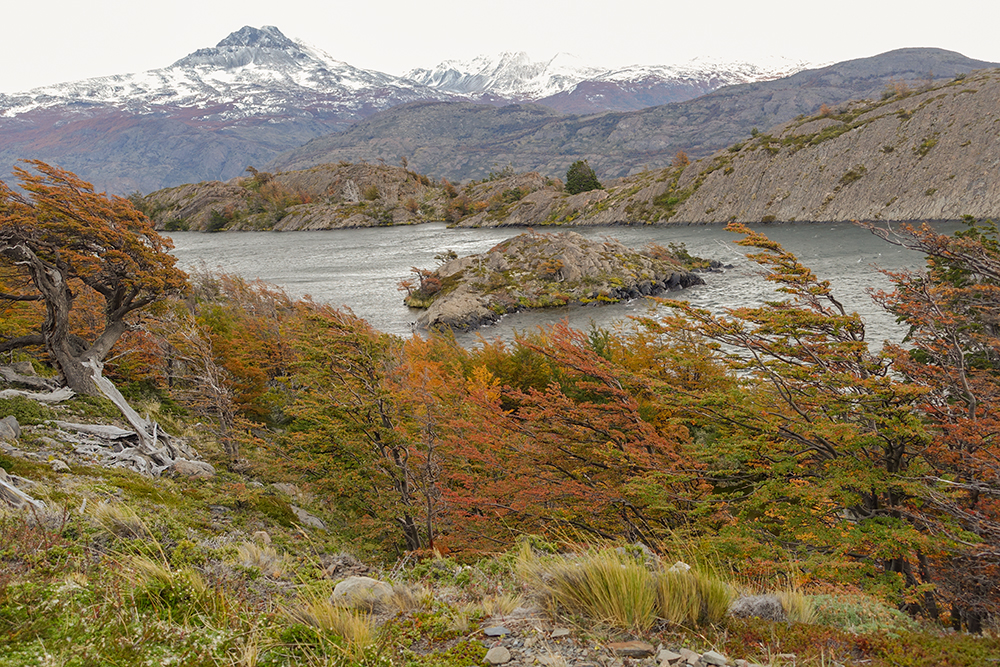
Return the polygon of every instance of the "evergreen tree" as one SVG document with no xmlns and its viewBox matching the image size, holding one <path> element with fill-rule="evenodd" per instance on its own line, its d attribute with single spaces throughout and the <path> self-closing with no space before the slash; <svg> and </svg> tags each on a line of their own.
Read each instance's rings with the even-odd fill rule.
<svg viewBox="0 0 1000 667">
<path fill-rule="evenodd" d="M 566 182 L 565 189 L 570 194 L 576 194 L 596 189 L 603 189 L 597 178 L 595 171 L 586 160 L 577 160 L 569 168 L 566 175 Z"/>
</svg>

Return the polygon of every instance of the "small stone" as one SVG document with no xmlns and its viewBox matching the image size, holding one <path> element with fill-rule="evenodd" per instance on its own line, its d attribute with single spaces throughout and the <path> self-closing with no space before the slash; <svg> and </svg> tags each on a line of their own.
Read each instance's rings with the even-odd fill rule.
<svg viewBox="0 0 1000 667">
<path fill-rule="evenodd" d="M 681 648 L 679 652 L 684 661 L 689 664 L 695 664 L 700 661 L 701 655 L 689 649 L 685 648 Z"/>
<path fill-rule="evenodd" d="M 656 656 L 657 663 L 661 665 L 665 663 L 670 664 L 682 660 L 683 656 L 667 649 L 661 649 Z"/>
<path fill-rule="evenodd" d="M 53 471 L 59 473 L 70 472 L 70 466 L 64 461 L 60 459 L 55 459 L 50 462 L 50 466 Z"/>
<path fill-rule="evenodd" d="M 554 639 L 563 637 L 568 636 L 571 634 L 570 630 L 565 628 L 557 628 L 552 631 L 551 636 Z"/>
<path fill-rule="evenodd" d="M 490 649 L 484 658 L 484 662 L 491 665 L 502 665 L 508 663 L 511 659 L 511 655 L 508 649 L 502 646 L 498 646 Z"/>
<path fill-rule="evenodd" d="M 637 658 L 644 658 L 653 656 L 655 652 L 655 647 L 645 642 L 637 641 L 631 641 L 627 642 L 615 642 L 608 645 L 618 656 Z"/>
<path fill-rule="evenodd" d="M 715 651 L 709 651 L 702 654 L 701 657 L 702 662 L 711 665 L 721 666 L 722 665 L 726 665 L 728 661 L 725 656 Z"/>
<path fill-rule="evenodd" d="M 507 635 L 511 633 L 509 629 L 503 626 L 491 626 L 484 629 L 483 630 L 484 635 L 491 637 L 502 637 Z"/>
</svg>

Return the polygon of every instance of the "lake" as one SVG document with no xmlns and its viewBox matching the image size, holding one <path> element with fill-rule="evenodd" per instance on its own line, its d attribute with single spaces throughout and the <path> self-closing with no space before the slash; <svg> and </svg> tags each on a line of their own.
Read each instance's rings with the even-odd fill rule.
<svg viewBox="0 0 1000 667">
<path fill-rule="evenodd" d="M 449 249 L 461 256 L 484 252 L 506 239 L 525 231 L 521 228 L 449 229 L 441 222 L 420 225 L 307 232 L 170 233 L 180 265 L 186 269 L 204 268 L 271 282 L 295 297 L 310 295 L 313 299 L 349 309 L 385 332 L 408 336 L 419 313 L 403 305 L 398 283 L 410 277 L 410 267 L 435 268 L 435 255 Z M 922 267 L 922 255 L 887 243 L 861 228 L 847 223 L 762 225 L 755 227 L 796 255 L 820 277 L 831 281 L 835 296 L 849 309 L 860 313 L 867 323 L 869 341 L 898 340 L 904 330 L 872 302 L 866 290 L 890 286 L 878 268 L 893 270 Z M 693 255 L 716 259 L 733 267 L 721 273 L 705 273 L 706 284 L 669 295 L 715 311 L 777 298 L 772 285 L 763 280 L 758 266 L 744 257 L 743 249 L 733 243 L 742 237 L 719 226 L 620 226 L 572 228 L 589 238 L 613 237 L 636 249 L 651 241 L 663 245 L 682 242 Z M 574 327 L 588 329 L 592 322 L 603 327 L 648 310 L 649 300 L 640 299 L 626 303 L 597 306 L 580 306 L 520 313 L 505 317 L 496 325 L 477 331 L 484 336 L 510 338 L 515 330 L 531 329 L 566 317 Z M 477 334 L 472 331 L 459 337 L 472 342 Z M 948 233 L 959 225 L 941 228 Z"/>
</svg>

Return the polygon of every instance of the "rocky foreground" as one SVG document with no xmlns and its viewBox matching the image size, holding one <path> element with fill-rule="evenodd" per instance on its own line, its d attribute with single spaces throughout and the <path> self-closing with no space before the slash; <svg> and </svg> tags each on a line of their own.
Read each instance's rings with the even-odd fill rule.
<svg viewBox="0 0 1000 667">
<path fill-rule="evenodd" d="M 594 242 L 574 232 L 547 234 L 528 232 L 507 240 L 483 254 L 464 257 L 443 257 L 446 261 L 434 271 L 419 271 L 420 286 L 403 284 L 409 291 L 404 303 L 412 307 L 427 308 L 418 319 L 418 325 L 429 328 L 446 326 L 455 329 L 465 329 L 494 323 L 504 315 L 526 309 L 555 307 L 573 304 L 611 303 L 704 283 L 702 278 L 691 269 L 717 267 L 719 263 L 693 259 L 681 249 L 666 249 L 652 244 L 641 251 L 631 250 L 613 238 Z"/>
</svg>

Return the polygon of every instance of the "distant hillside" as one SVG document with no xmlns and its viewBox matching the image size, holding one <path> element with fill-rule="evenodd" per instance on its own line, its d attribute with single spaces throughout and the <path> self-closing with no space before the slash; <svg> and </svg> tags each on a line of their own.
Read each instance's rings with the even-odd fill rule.
<svg viewBox="0 0 1000 667">
<path fill-rule="evenodd" d="M 198 230 L 214 226 L 229 229 L 314 229 L 444 220 L 459 226 L 519 226 L 787 221 L 909 220 L 956 220 L 965 215 L 1000 218 L 1000 181 L 995 176 L 1000 160 L 1000 69 L 986 70 L 917 92 L 903 84 L 877 101 L 847 103 L 814 116 L 802 116 L 699 161 L 641 173 L 605 184 L 605 188 L 569 196 L 558 179 L 548 179 L 535 172 L 518 174 L 506 169 L 493 172 L 488 179 L 455 188 L 401 167 L 344 163 L 275 174 L 265 188 L 258 177 L 184 186 L 151 194 L 145 204 L 160 227 L 182 224 Z M 504 111 L 480 107 L 483 114 Z"/>
<path fill-rule="evenodd" d="M 524 197 L 498 217 L 486 211 L 465 217 L 458 223 L 463 226 L 679 223 L 883 220 L 891 221 L 956 220 L 966 216 L 1000 219 L 1000 181 L 995 177 L 1000 160 L 1000 71 L 994 68 L 916 93 L 904 86 L 877 101 L 846 104 L 815 116 L 801 117 L 689 165 L 640 173 L 602 189 L 571 196 L 554 188 L 541 189 Z"/>
<path fill-rule="evenodd" d="M 1000 216 L 1000 181 L 996 178 L 1000 157 L 1000 70 L 988 70 L 924 92 L 899 94 L 872 105 L 851 105 L 832 111 L 828 116 L 795 120 L 761 135 L 705 164 L 688 168 L 678 181 L 679 192 L 691 192 L 671 219 L 688 222 L 754 221 L 927 220 L 956 220 L 967 214 L 980 218 Z"/>
<path fill-rule="evenodd" d="M 538 171 L 550 177 L 562 177 L 571 162 L 585 157 L 604 179 L 670 166 L 679 149 L 694 157 L 703 157 L 749 136 L 754 127 L 763 130 L 801 115 L 814 115 L 822 105 L 835 106 L 854 99 L 878 99 L 898 82 L 916 88 L 932 80 L 941 83 L 957 75 L 998 65 L 966 58 L 960 54 L 939 49 L 916 48 L 893 51 L 874 57 L 848 61 L 773 81 L 725 87 L 697 99 L 625 113 L 611 113 L 589 116 L 564 116 L 540 107 L 513 106 L 487 110 L 470 102 L 424 102 L 394 107 L 339 133 L 318 138 L 277 158 L 269 165 L 272 170 L 300 169 L 328 162 L 374 160 L 395 164 L 405 155 L 416 170 L 436 178 L 444 177 L 454 180 L 479 179 L 498 166 L 510 165 L 517 171 Z"/>
</svg>

